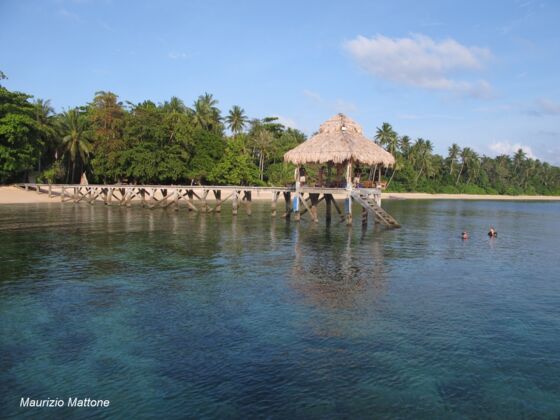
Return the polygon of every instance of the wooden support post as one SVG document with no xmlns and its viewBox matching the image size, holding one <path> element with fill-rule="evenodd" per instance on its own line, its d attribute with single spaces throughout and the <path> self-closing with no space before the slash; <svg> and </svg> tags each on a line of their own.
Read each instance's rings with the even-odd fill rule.
<svg viewBox="0 0 560 420">
<path fill-rule="evenodd" d="M 285 212 L 284 217 L 289 220 L 290 219 L 291 211 L 291 192 L 287 191 L 283 193 L 285 202 Z"/>
<path fill-rule="evenodd" d="M 52 186 L 50 183 L 48 186 L 48 194 L 49 198 L 52 198 Z"/>
<path fill-rule="evenodd" d="M 362 226 L 363 228 L 367 228 L 368 222 L 368 212 L 366 208 L 362 207 Z"/>
<path fill-rule="evenodd" d="M 317 206 L 319 199 L 319 194 L 315 193 L 311 193 L 310 195 L 311 205 L 311 209 L 310 211 L 311 217 L 314 222 L 318 222 L 317 211 Z"/>
<path fill-rule="evenodd" d="M 65 188 L 63 185 L 61 188 L 61 193 L 60 198 L 61 196 L 61 202 L 64 202 L 65 196 Z"/>
<path fill-rule="evenodd" d="M 350 194 L 350 192 L 345 200 L 346 225 L 351 227 L 352 223 L 352 198 Z"/>
<path fill-rule="evenodd" d="M 141 201 L 141 205 L 143 209 L 146 205 L 145 195 L 146 193 L 144 188 L 142 188 L 138 191 L 140 191 Z"/>
<path fill-rule="evenodd" d="M 189 206 L 189 211 L 197 211 L 198 213 L 198 210 L 194 204 L 193 205 L 194 198 L 194 194 L 193 190 L 188 190 L 187 193 L 188 198 L 187 202 L 188 208 Z"/>
<path fill-rule="evenodd" d="M 26 191 L 30 190 L 29 189 L 29 188 L 28 184 L 24 184 L 26 185 L 24 186 Z"/>
<path fill-rule="evenodd" d="M 179 210 L 179 194 L 180 192 L 178 188 L 175 188 L 174 193 L 174 210 L 177 211 Z"/>
<path fill-rule="evenodd" d="M 161 189 L 162 199 L 159 204 L 161 207 L 166 208 L 167 206 L 168 196 L 168 192 L 167 188 L 163 188 Z"/>
<path fill-rule="evenodd" d="M 137 192 L 135 188 L 131 189 L 129 191 L 128 197 L 126 201 L 126 207 L 131 207 L 131 203 L 133 198 L 137 195 Z"/>
<path fill-rule="evenodd" d="M 217 200 L 216 206 L 215 206 L 214 210 L 215 212 L 220 213 L 221 211 L 221 202 L 222 204 L 221 197 L 221 190 L 214 190 L 213 192 L 216 200 Z"/>
<path fill-rule="evenodd" d="M 74 197 L 73 196 L 74 203 L 77 203 L 78 201 L 78 191 L 79 191 L 78 187 L 74 187 L 73 189 Z"/>
<path fill-rule="evenodd" d="M 275 217 L 277 212 L 276 211 L 276 206 L 279 194 L 279 192 L 275 191 L 273 191 L 271 206 L 271 217 Z"/>
<path fill-rule="evenodd" d="M 332 196 L 331 194 L 325 194 L 324 197 L 325 197 L 326 207 L 326 223 L 329 224 L 330 224 L 331 220 L 332 206 L 331 204 Z"/>
<path fill-rule="evenodd" d="M 113 197 L 114 190 L 113 188 L 109 188 L 108 191 L 108 196 L 106 202 L 107 205 L 111 205 Z"/>
<path fill-rule="evenodd" d="M 207 201 L 207 197 L 209 193 L 209 190 L 204 189 L 203 192 L 201 199 L 202 203 L 202 212 L 207 213 L 208 213 L 209 209 Z"/>
<path fill-rule="evenodd" d="M 245 206 L 247 215 L 249 215 L 249 217 L 252 213 L 252 207 L 251 209 L 252 202 L 252 192 L 250 191 L 246 191 L 244 192 L 245 200 Z"/>
<path fill-rule="evenodd" d="M 157 201 L 155 197 L 156 191 L 156 189 L 155 188 L 151 188 L 150 196 L 150 200 L 149 207 L 151 209 L 155 208 Z"/>
<path fill-rule="evenodd" d="M 294 214 L 294 219 L 299 222 L 301 220 L 301 216 L 300 211 L 301 201 L 299 193 L 294 194 L 294 196 L 292 206 L 292 210 Z"/>
<path fill-rule="evenodd" d="M 238 213 L 238 191 L 234 191 L 232 201 L 232 215 L 236 216 Z"/>
</svg>

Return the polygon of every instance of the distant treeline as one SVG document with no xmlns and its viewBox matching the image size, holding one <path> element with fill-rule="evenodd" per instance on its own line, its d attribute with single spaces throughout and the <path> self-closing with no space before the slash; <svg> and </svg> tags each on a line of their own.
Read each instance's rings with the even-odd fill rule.
<svg viewBox="0 0 560 420">
<path fill-rule="evenodd" d="M 286 185 L 293 181 L 293 166 L 283 163 L 283 154 L 306 139 L 302 132 L 281 125 L 275 117 L 250 120 L 240 106 L 234 106 L 224 117 L 217 106 L 218 102 L 211 94 L 202 94 L 190 107 L 175 97 L 159 105 L 149 100 L 136 104 L 119 102 L 118 96 L 110 92 L 97 92 L 90 103 L 56 114 L 48 100 L 31 100 L 32 96 L 0 87 L 0 183 L 24 181 L 32 174 L 37 174 L 40 181 L 52 183 L 78 183 L 83 172 L 91 183 L 185 184 L 195 183 L 225 185 Z M 419 139 L 413 142 L 408 136 L 399 136 L 387 122 L 377 129 L 375 139 L 396 157 L 396 167 L 382 172 L 392 191 L 405 191 L 519 194 L 560 194 L 560 168 L 529 158 L 520 150 L 512 157 L 504 155 L 493 158 L 478 155 L 468 147 L 451 146 L 447 158 L 432 153 L 433 145 L 429 140 Z M 363 173 L 372 173 L 368 168 L 362 168 Z"/>
</svg>

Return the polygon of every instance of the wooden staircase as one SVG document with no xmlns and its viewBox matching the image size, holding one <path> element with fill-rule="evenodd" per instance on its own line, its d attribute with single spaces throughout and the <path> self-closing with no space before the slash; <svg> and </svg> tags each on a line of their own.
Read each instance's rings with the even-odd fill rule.
<svg viewBox="0 0 560 420">
<path fill-rule="evenodd" d="M 389 227 L 394 228 L 399 228 L 402 226 L 391 215 L 382 208 L 378 206 L 373 195 L 366 192 L 361 191 L 357 190 L 353 190 L 351 194 L 354 200 L 355 200 L 364 208 L 370 213 L 372 214 L 375 220 Z"/>
</svg>

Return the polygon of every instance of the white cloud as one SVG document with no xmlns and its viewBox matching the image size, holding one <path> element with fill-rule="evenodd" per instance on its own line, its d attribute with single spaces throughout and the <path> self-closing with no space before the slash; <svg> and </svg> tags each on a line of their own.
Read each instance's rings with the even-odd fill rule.
<svg viewBox="0 0 560 420">
<path fill-rule="evenodd" d="M 538 98 L 535 102 L 534 108 L 531 113 L 538 115 L 560 115 L 560 103 L 555 102 L 551 100 L 544 98 Z"/>
<path fill-rule="evenodd" d="M 304 96 L 316 102 L 322 102 L 322 98 L 321 98 L 320 94 L 317 93 L 306 89 L 306 90 L 303 91 Z"/>
<path fill-rule="evenodd" d="M 518 143 L 513 143 L 506 141 L 499 141 L 489 145 L 489 149 L 497 155 L 501 155 L 503 154 L 508 155 L 512 155 L 516 153 L 520 148 L 526 153 L 527 157 L 532 159 L 536 159 L 536 157 L 532 150 L 529 146 Z"/>
<path fill-rule="evenodd" d="M 79 15 L 70 11 L 65 8 L 62 8 L 58 10 L 58 14 L 65 19 L 69 20 L 70 21 L 78 23 L 82 21 L 82 20 Z"/>
<path fill-rule="evenodd" d="M 397 83 L 433 90 L 439 90 L 450 91 L 478 97 L 487 97 L 491 95 L 492 89 L 489 83 L 484 80 L 472 81 L 452 79 L 452 73 L 459 71 L 477 71 L 483 69 L 484 65 L 492 56 L 490 50 L 486 48 L 464 46 L 451 38 L 438 42 L 425 35 L 413 34 L 407 38 L 391 38 L 380 35 L 369 38 L 360 35 L 344 44 L 344 47 L 362 68 L 367 72 L 377 77 Z"/>
<path fill-rule="evenodd" d="M 335 100 L 328 100 L 323 98 L 320 94 L 310 90 L 305 89 L 302 94 L 316 104 L 328 109 L 329 111 L 339 113 L 339 112 L 348 114 L 353 113 L 358 111 L 357 105 L 352 102 L 339 98 Z"/>
<path fill-rule="evenodd" d="M 277 122 L 287 127 L 296 129 L 298 127 L 297 126 L 296 122 L 292 119 L 291 118 L 280 115 L 273 115 L 277 118 Z"/>
<path fill-rule="evenodd" d="M 190 54 L 183 52 L 173 51 L 168 53 L 168 58 L 169 58 L 173 60 L 184 60 L 190 58 L 191 56 Z"/>
<path fill-rule="evenodd" d="M 396 118 L 403 120 L 413 120 L 436 119 L 457 120 L 461 120 L 464 118 L 460 116 L 456 116 L 441 114 L 408 114 L 398 114 Z"/>
</svg>

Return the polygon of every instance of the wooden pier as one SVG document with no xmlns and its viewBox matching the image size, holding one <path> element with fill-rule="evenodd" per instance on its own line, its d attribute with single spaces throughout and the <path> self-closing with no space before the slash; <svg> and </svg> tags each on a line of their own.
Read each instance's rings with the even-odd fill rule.
<svg viewBox="0 0 560 420">
<path fill-rule="evenodd" d="M 355 201 L 362 206 L 361 223 L 367 227 L 368 215 L 372 215 L 374 221 L 390 227 L 400 227 L 397 221 L 381 208 L 381 190 L 377 188 L 333 188 L 302 186 L 297 183 L 295 187 L 210 186 L 180 185 L 107 185 L 55 184 L 23 183 L 15 185 L 23 189 L 59 198 L 63 203 L 87 203 L 91 205 L 98 203 L 130 207 L 133 203 L 149 209 L 160 208 L 178 210 L 182 207 L 191 212 L 208 213 L 221 212 L 223 203 L 231 201 L 233 215 L 237 215 L 241 206 L 247 215 L 251 215 L 253 196 L 265 193 L 270 195 L 270 208 L 272 218 L 280 214 L 284 218 L 299 221 L 305 216 L 318 223 L 318 207 L 321 202 L 325 203 L 325 217 L 327 223 L 331 223 L 333 208 L 340 223 L 352 224 L 352 202 Z M 284 203 L 284 207 L 281 211 L 277 205 L 282 196 Z"/>
</svg>

